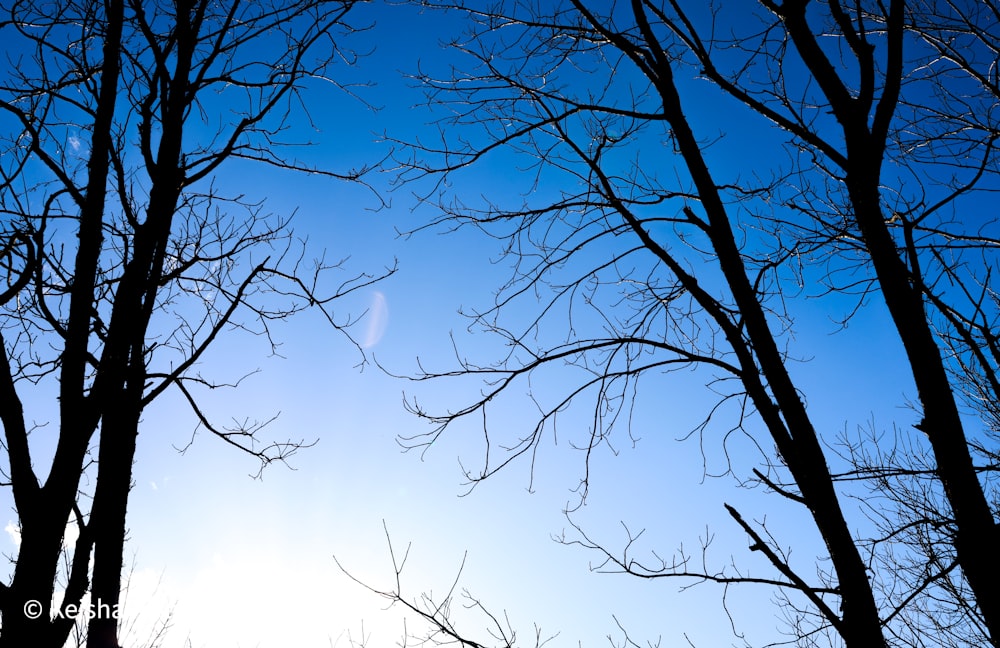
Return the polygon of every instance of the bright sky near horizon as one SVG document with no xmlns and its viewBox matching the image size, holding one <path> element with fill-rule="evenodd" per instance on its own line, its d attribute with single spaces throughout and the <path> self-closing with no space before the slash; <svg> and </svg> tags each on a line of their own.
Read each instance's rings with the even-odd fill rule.
<svg viewBox="0 0 1000 648">
<path fill-rule="evenodd" d="M 412 543 L 403 581 L 405 596 L 446 593 L 466 555 L 461 582 L 491 610 L 507 613 L 529 647 L 534 624 L 546 635 L 558 634 L 556 645 L 604 645 L 606 635 L 621 639 L 616 620 L 639 642 L 662 640 L 662 645 L 720 646 L 735 642 L 722 602 L 723 588 L 708 584 L 680 593 L 681 581 L 645 581 L 588 571 L 599 556 L 552 540 L 568 526 L 562 509 L 574 502 L 583 461 L 564 439 L 543 443 L 531 481 L 528 461 L 519 461 L 466 495 L 460 465 L 478 465 L 483 447 L 472 426 L 458 427 L 423 454 L 402 452 L 396 438 L 426 432 L 426 424 L 404 410 L 402 393 L 443 408 L 463 405 L 450 383 L 412 383 L 384 374 L 374 363 L 358 369 L 359 352 L 311 313 L 276 327 L 282 357 L 267 357 L 268 346 L 243 339 L 221 340 L 204 364 L 220 376 L 237 377 L 260 368 L 235 390 L 213 394 L 207 406 L 219 419 L 280 417 L 263 433 L 270 438 L 318 441 L 254 481 L 256 462 L 202 432 L 184 454 L 174 451 L 189 442 L 195 424 L 184 405 L 166 398 L 146 411 L 136 460 L 126 561 L 134 563 L 125 610 L 123 645 L 141 648 L 154 624 L 170 617 L 163 648 L 266 648 L 338 646 L 368 638 L 369 646 L 393 645 L 405 629 L 399 616 L 383 609 L 385 603 L 341 574 L 333 555 L 359 579 L 379 589 L 395 586 L 383 521 L 398 556 Z M 296 232 L 332 259 L 347 257 L 344 276 L 399 265 L 397 274 L 345 300 L 337 311 L 364 316 L 352 330 L 369 357 L 395 374 L 415 374 L 418 358 L 429 367 L 446 370 L 454 359 L 452 332 L 461 352 L 489 360 L 498 342 L 468 335 L 459 308 L 486 307 L 511 270 L 499 257 L 499 242 L 472 232 L 423 231 L 405 239 L 396 235 L 434 217 L 432 206 L 416 207 L 408 189 L 389 192 L 390 173 L 370 181 L 392 204 L 380 210 L 371 191 L 341 182 L 262 171 L 245 184 L 250 198 L 266 198 L 270 212 L 296 212 Z M 603 447 L 594 458 L 589 499 L 573 519 L 614 547 L 628 540 L 623 527 L 648 530 L 647 547 L 669 552 L 682 544 L 696 553 L 701 538 L 714 536 L 714 559 L 766 571 L 766 565 L 746 550 L 745 535 L 724 515 L 723 502 L 747 505 L 747 516 L 793 526 L 758 493 L 738 489 L 734 477 L 704 478 L 721 467 L 721 449 L 706 449 L 707 468 L 697 438 L 679 441 L 714 401 L 699 374 L 689 384 L 649 382 L 640 398 L 633 425 L 640 442 L 617 444 L 617 457 Z M 360 7 L 356 21 L 374 26 L 355 38 L 358 52 L 373 51 L 344 73 L 348 81 L 373 82 L 356 93 L 378 111 L 325 86 L 305 96 L 318 128 L 312 158 L 337 169 L 377 161 L 388 149 L 381 135 L 408 141 L 422 134 L 434 117 L 418 106 L 423 96 L 404 76 L 421 60 L 439 63 L 448 54 L 437 46 L 460 30 L 459 18 L 378 3 Z M 834 313 L 802 303 L 797 348 L 815 351 L 816 360 L 795 365 L 804 385 L 829 385 L 811 406 L 833 428 L 894 420 L 910 382 L 899 369 L 897 344 L 882 333 L 878 304 L 871 306 L 835 337 Z M 742 631 L 757 639 L 774 636 L 778 610 L 750 587 L 730 590 L 728 604 Z M 463 177 L 469 185 L 452 189 L 476 197 L 509 181 L 489 167 Z M 492 422 L 500 428 L 531 425 L 533 411 L 528 398 Z M 858 372 L 839 348 L 865 349 L 871 365 Z M 17 540 L 15 519 L 6 521 L 10 554 Z M 733 439 L 729 452 L 752 451 Z M 805 556 L 814 536 L 800 536 Z"/>
</svg>

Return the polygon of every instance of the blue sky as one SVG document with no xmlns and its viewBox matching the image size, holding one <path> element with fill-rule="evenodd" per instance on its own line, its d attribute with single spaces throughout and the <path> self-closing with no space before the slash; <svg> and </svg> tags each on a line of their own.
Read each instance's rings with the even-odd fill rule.
<svg viewBox="0 0 1000 648">
<path fill-rule="evenodd" d="M 707 584 L 681 593 L 682 581 L 643 581 L 588 571 L 598 555 L 551 539 L 568 526 L 562 510 L 574 502 L 583 462 L 568 440 L 588 423 L 585 411 L 571 411 L 559 425 L 570 434 L 541 444 L 532 482 L 527 461 L 518 461 L 468 494 L 459 465 L 476 466 L 483 450 L 473 422 L 458 426 L 425 453 L 402 452 L 396 438 L 424 432 L 427 425 L 403 410 L 403 394 L 438 408 L 458 407 L 477 384 L 413 383 L 388 376 L 371 363 L 358 369 L 359 352 L 314 314 L 307 313 L 277 328 L 281 357 L 268 357 L 268 346 L 250 337 L 223 339 L 205 360 L 206 370 L 232 378 L 260 368 L 235 391 L 212 394 L 207 406 L 219 419 L 279 417 L 265 435 L 319 442 L 253 480 L 257 463 L 201 432 L 184 455 L 173 450 L 189 441 L 195 423 L 182 404 L 168 395 L 147 410 L 135 467 L 128 548 L 135 565 L 125 617 L 138 618 L 130 645 L 140 645 L 147 625 L 173 609 L 173 624 L 163 646 L 254 647 L 347 645 L 346 634 L 371 633 L 371 646 L 388 645 L 404 631 L 399 616 L 384 610 L 381 601 L 340 574 L 332 556 L 374 588 L 394 585 L 383 521 L 398 552 L 413 543 L 404 583 L 411 597 L 424 591 L 445 592 L 468 551 L 462 582 L 493 611 L 506 611 L 526 640 L 536 623 L 545 635 L 559 633 L 558 645 L 602 645 L 607 634 L 620 637 L 613 616 L 641 642 L 662 637 L 664 646 L 681 645 L 685 634 L 699 647 L 735 642 L 722 602 L 723 588 Z M 398 375 L 417 372 L 417 358 L 435 370 L 453 367 L 452 333 L 462 351 L 489 361 L 498 341 L 469 334 L 459 308 L 485 307 L 511 270 L 496 241 L 471 231 L 446 234 L 432 229 L 401 239 L 395 232 L 420 226 L 437 215 L 431 206 L 416 207 L 407 187 L 390 192 L 391 172 L 372 176 L 371 183 L 391 204 L 383 209 L 369 190 L 326 179 L 239 168 L 222 174 L 220 187 L 232 182 L 279 214 L 296 210 L 295 231 L 331 258 L 349 257 L 343 274 L 380 271 L 399 262 L 397 274 L 348 298 L 336 309 L 345 315 L 367 313 L 352 330 L 371 358 Z M 724 515 L 723 502 L 743 506 L 744 515 L 776 524 L 807 558 L 816 536 L 799 528 L 778 499 L 738 488 L 734 477 L 704 478 L 725 468 L 724 447 L 735 462 L 755 454 L 747 439 L 713 430 L 702 451 L 697 438 L 679 441 L 714 401 L 701 372 L 685 380 L 654 378 L 644 383 L 632 426 L 638 444 L 619 436 L 616 456 L 603 446 L 594 457 L 590 498 L 573 519 L 611 546 L 620 546 L 628 529 L 647 529 L 646 546 L 667 553 L 681 545 L 696 553 L 701 537 L 714 536 L 712 560 L 768 569 L 746 549 L 744 534 Z M 356 90 L 376 111 L 320 83 L 308 95 L 317 145 L 302 157 L 337 168 L 378 161 L 388 150 L 382 134 L 405 141 L 432 133 L 419 93 L 401 74 L 414 71 L 418 58 L 439 65 L 449 57 L 436 44 L 454 33 L 458 19 L 379 3 L 358 12 L 376 25 L 356 39 L 358 51 L 376 48 L 353 68 L 340 70 L 347 82 L 373 82 Z M 911 417 L 902 407 L 910 387 L 898 345 L 885 329 L 880 305 L 872 304 L 835 336 L 837 313 L 825 302 L 797 299 L 796 355 L 812 359 L 793 368 L 808 393 L 810 410 L 830 426 L 829 435 L 873 421 L 880 428 Z M 771 639 L 781 623 L 763 591 L 747 587 L 728 592 L 732 615 L 751 639 Z M 460 176 L 458 195 L 503 194 L 520 185 L 516 172 L 501 157 Z M 514 434 L 532 423 L 532 405 L 521 390 L 494 412 L 493 429 Z"/>
</svg>

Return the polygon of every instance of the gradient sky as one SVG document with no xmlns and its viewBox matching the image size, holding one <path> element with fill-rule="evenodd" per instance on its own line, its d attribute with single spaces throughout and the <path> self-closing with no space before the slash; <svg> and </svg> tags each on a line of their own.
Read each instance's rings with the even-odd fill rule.
<svg viewBox="0 0 1000 648">
<path fill-rule="evenodd" d="M 643 581 L 588 571 L 598 555 L 551 539 L 568 527 L 562 510 L 575 501 L 583 460 L 564 438 L 542 444 L 532 479 L 527 461 L 520 461 L 466 495 L 459 462 L 477 466 L 483 449 L 473 421 L 458 426 L 426 453 L 402 453 L 396 438 L 426 431 L 426 425 L 403 409 L 403 392 L 439 408 L 458 407 L 474 384 L 412 383 L 389 376 L 370 363 L 359 370 L 359 352 L 315 315 L 308 313 L 278 328 L 282 357 L 268 357 L 267 345 L 246 337 L 222 340 L 205 361 L 206 370 L 230 378 L 260 368 L 235 391 L 212 394 L 207 407 L 219 420 L 280 416 L 264 435 L 318 442 L 283 465 L 271 466 L 255 481 L 256 463 L 202 431 L 184 455 L 173 450 L 189 441 L 195 423 L 180 403 L 165 397 L 146 411 L 136 460 L 126 560 L 135 562 L 124 615 L 136 625 L 123 644 L 142 647 L 150 624 L 172 612 L 172 625 L 162 645 L 221 648 L 342 646 L 370 634 L 369 646 L 392 645 L 404 630 L 400 617 L 338 571 L 334 555 L 360 579 L 380 589 L 394 586 L 383 521 L 398 552 L 413 543 L 404 577 L 405 595 L 444 594 L 468 551 L 461 582 L 495 612 L 506 611 L 528 647 L 535 623 L 560 646 L 605 645 L 607 634 L 620 640 L 615 618 L 639 641 L 717 646 L 736 642 L 722 603 L 723 588 L 708 584 L 680 593 L 684 581 Z M 493 292 L 511 272 L 495 241 L 471 232 L 423 231 L 406 240 L 395 235 L 435 217 L 433 207 L 416 208 L 408 187 L 391 193 L 392 172 L 372 176 L 371 183 L 392 205 L 380 210 L 371 190 L 320 178 L 232 168 L 219 179 L 263 199 L 276 214 L 297 210 L 296 231 L 330 258 L 350 257 L 343 273 L 379 272 L 399 261 L 396 275 L 343 301 L 338 311 L 365 316 L 351 331 L 372 359 L 396 374 L 415 374 L 418 358 L 435 370 L 452 368 L 452 332 L 463 352 L 488 361 L 497 341 L 470 336 L 458 309 L 490 305 Z M 722 445 L 700 448 L 697 438 L 679 441 L 714 401 L 700 374 L 687 381 L 648 381 L 640 395 L 632 429 L 641 442 L 618 441 L 618 456 L 602 447 L 594 458 L 590 497 L 573 519 L 615 548 L 626 539 L 622 521 L 634 530 L 647 529 L 643 545 L 667 555 L 680 545 L 696 552 L 706 533 L 714 537 L 712 559 L 767 572 L 767 565 L 746 550 L 746 536 L 724 515 L 723 502 L 743 507 L 745 516 L 775 524 L 808 557 L 816 534 L 791 532 L 799 522 L 779 506 L 779 498 L 737 488 L 735 477 L 704 478 L 723 467 Z M 420 93 L 403 76 L 422 60 L 438 65 L 450 55 L 437 44 L 460 30 L 459 17 L 376 3 L 360 8 L 356 21 L 375 25 L 355 40 L 358 51 L 375 50 L 353 68 L 340 69 L 344 82 L 372 82 L 356 92 L 377 111 L 321 83 L 306 96 L 319 131 L 312 134 L 318 145 L 303 156 L 336 169 L 377 161 L 389 150 L 382 134 L 405 141 L 430 132 Z M 901 407 L 912 390 L 878 304 L 873 304 L 838 334 L 828 302 L 798 300 L 797 355 L 815 358 L 793 367 L 809 394 L 811 411 L 830 426 L 829 438 L 847 427 L 910 420 Z M 781 623 L 768 591 L 748 587 L 729 590 L 729 609 L 750 640 L 775 639 Z M 517 173 L 500 160 L 465 173 L 456 194 L 474 196 L 514 187 Z M 492 422 L 499 431 L 531 425 L 532 403 L 520 392 Z M 732 456 L 753 452 L 746 441 L 735 437 L 725 447 Z M 586 411 L 568 414 L 562 429 L 587 426 Z M 461 627 L 485 639 L 475 623 Z M 868 358 L 863 372 L 853 362 L 856 357 Z M 721 432 L 706 437 L 721 444 Z"/>
</svg>

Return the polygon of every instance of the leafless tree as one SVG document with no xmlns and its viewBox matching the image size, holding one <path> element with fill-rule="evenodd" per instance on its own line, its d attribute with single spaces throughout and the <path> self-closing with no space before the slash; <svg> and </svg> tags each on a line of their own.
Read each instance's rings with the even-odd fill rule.
<svg viewBox="0 0 1000 648">
<path fill-rule="evenodd" d="M 509 353 L 479 363 L 460 353 L 455 369 L 423 373 L 417 379 L 483 379 L 483 395 L 442 414 L 412 403 L 413 410 L 433 424 L 429 432 L 406 441 L 424 448 L 461 419 L 480 423 L 488 450 L 482 467 L 467 474 L 474 484 L 520 458 L 530 461 L 561 413 L 571 407 L 589 407 L 591 426 L 573 436 L 587 454 L 612 441 L 638 401 L 649 396 L 638 384 L 703 377 L 720 399 L 697 429 L 707 447 L 713 430 L 744 433 L 760 450 L 758 457 L 727 456 L 732 475 L 776 494 L 818 532 L 824 546 L 816 564 L 793 564 L 784 548 L 791 542 L 744 511 L 725 505 L 734 527 L 774 571 L 765 579 L 682 555 L 651 563 L 626 550 L 609 549 L 580 529 L 573 539 L 602 555 L 605 567 L 640 576 L 768 587 L 777 592 L 797 646 L 1000 646 L 1000 565 L 998 561 L 997 416 L 1000 393 L 996 268 L 999 237 L 992 199 L 1000 186 L 996 154 L 1000 7 L 994 2 L 954 2 L 768 0 L 713 4 L 652 0 L 606 3 L 569 0 L 564 2 L 426 3 L 467 14 L 471 29 L 452 43 L 454 59 L 440 76 L 430 67 L 419 74 L 431 104 L 448 106 L 439 143 L 413 146 L 409 180 L 433 183 L 425 195 L 444 211 L 430 227 L 476 227 L 503 241 L 514 271 L 490 307 L 470 314 L 476 326 L 502 338 Z M 846 435 L 815 419 L 791 358 L 813 354 L 796 346 L 797 314 L 807 300 L 849 317 L 865 309 L 893 331 L 916 395 L 906 416 L 885 429 Z M 462 186 L 462 175 L 491 156 L 517 166 L 527 182 L 522 199 L 511 203 L 488 194 L 481 203 L 445 189 Z M 491 427 L 492 412 L 528 386 L 540 411 L 536 426 L 514 439 Z M 586 467 L 580 490 L 585 497 L 590 480 Z"/>
<path fill-rule="evenodd" d="M 459 584 L 465 565 L 465 557 L 444 596 L 437 596 L 426 591 L 412 598 L 403 584 L 403 573 L 410 556 L 410 544 L 400 556 L 392 543 L 388 527 L 383 524 L 395 582 L 388 588 L 380 589 L 357 578 L 335 557 L 336 564 L 347 578 L 387 602 L 386 609 L 397 607 L 405 614 L 419 619 L 417 630 L 412 630 L 404 623 L 403 634 L 397 645 L 403 648 L 410 646 L 455 646 L 459 648 L 485 648 L 489 645 L 507 648 L 527 645 L 520 640 L 511 620 L 504 615 L 495 614 L 479 599 L 466 589 L 459 590 Z M 472 623 L 478 623 L 489 638 L 487 643 L 479 643 L 459 620 L 459 616 Z M 536 625 L 530 646 L 540 648 L 556 638 L 544 634 Z M 362 641 L 348 640 L 349 644 L 362 647 L 368 642 L 362 629 Z"/>
<path fill-rule="evenodd" d="M 294 0 L 290 2 L 90 0 L 50 2 L 18 0 L 4 4 L 0 27 L 5 56 L 0 98 L 4 144 L 0 182 L 0 266 L 3 272 L 0 319 L 0 411 L 4 434 L 3 484 L 11 491 L 21 539 L 10 582 L 0 586 L 1 646 L 62 647 L 74 623 L 71 612 L 90 594 L 89 647 L 118 647 L 116 611 L 120 598 L 126 509 L 142 412 L 168 390 L 181 395 L 202 428 L 260 460 L 262 466 L 285 459 L 311 440 L 267 441 L 253 421 L 225 427 L 211 420 L 201 406 L 208 390 L 227 384 L 219 377 L 201 375 L 199 364 L 217 337 L 243 331 L 271 342 L 271 326 L 305 309 L 319 310 L 336 329 L 350 322 L 334 318 L 333 300 L 377 279 L 368 275 L 336 278 L 341 264 L 312 258 L 290 229 L 288 217 L 271 215 L 257 199 L 215 185 L 222 164 L 258 164 L 278 172 L 299 171 L 342 180 L 359 180 L 365 168 L 338 173 L 310 167 L 293 158 L 288 145 L 302 142 L 292 128 L 305 116 L 302 93 L 310 83 L 329 83 L 338 59 L 353 64 L 354 54 L 341 43 L 354 30 L 347 21 L 353 1 Z M 46 424 L 57 431 L 50 465 L 37 433 Z M 47 396 L 50 407 L 39 424 L 33 402 Z M 63 549 L 68 522 L 78 531 L 74 546 Z M 59 609 L 51 607 L 58 579 L 65 589 Z M 65 574 L 58 566 L 67 551 Z"/>
</svg>

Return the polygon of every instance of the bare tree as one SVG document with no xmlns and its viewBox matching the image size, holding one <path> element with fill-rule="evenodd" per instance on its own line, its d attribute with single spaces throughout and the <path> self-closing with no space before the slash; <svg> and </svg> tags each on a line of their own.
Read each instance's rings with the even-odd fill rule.
<svg viewBox="0 0 1000 648">
<path fill-rule="evenodd" d="M 403 573 L 410 556 L 410 544 L 400 556 L 392 543 L 388 527 L 384 525 L 389 556 L 393 570 L 394 582 L 389 588 L 379 589 L 357 578 L 334 556 L 334 560 L 344 575 L 358 585 L 386 601 L 386 609 L 397 607 L 406 615 L 414 617 L 420 621 L 416 630 L 412 630 L 404 623 L 403 633 L 397 644 L 401 648 L 412 646 L 456 646 L 460 648 L 485 648 L 490 645 L 506 648 L 528 645 L 541 648 L 556 637 L 544 635 L 539 627 L 535 626 L 531 645 L 523 643 L 509 618 L 494 613 L 479 599 L 466 589 L 458 590 L 465 564 L 465 556 L 445 595 L 437 597 L 428 591 L 411 598 L 403 583 Z M 478 622 L 489 639 L 480 644 L 459 620 L 460 615 L 467 621 Z M 362 628 L 360 641 L 352 640 L 348 632 L 348 645 L 363 647 L 369 639 Z"/>
<path fill-rule="evenodd" d="M 480 363 L 460 355 L 456 369 L 423 373 L 418 379 L 479 377 L 487 383 L 481 397 L 443 414 L 412 404 L 433 430 L 406 441 L 425 448 L 460 419 L 480 423 L 488 450 L 482 467 L 467 474 L 474 484 L 522 457 L 529 462 L 560 414 L 572 406 L 590 408 L 591 426 L 573 436 L 588 456 L 627 424 L 644 382 L 701 375 L 721 399 L 696 430 L 709 446 L 713 429 L 743 432 L 760 450 L 758 457 L 728 456 L 730 473 L 777 495 L 823 538 L 822 556 L 814 565 L 792 564 L 780 534 L 727 504 L 733 526 L 770 565 L 772 576 L 752 578 L 733 566 L 712 567 L 683 554 L 650 562 L 632 551 L 606 548 L 578 527 L 575 541 L 601 554 L 605 567 L 640 576 L 768 587 L 779 593 L 796 645 L 925 646 L 1000 645 L 1000 562 L 996 561 L 998 364 L 997 222 L 990 212 L 999 177 L 996 152 L 1000 8 L 993 2 L 953 2 L 765 0 L 715 5 L 649 0 L 612 4 L 571 0 L 565 2 L 427 3 L 465 12 L 472 26 L 451 45 L 464 62 L 438 77 L 432 68 L 419 75 L 431 104 L 448 106 L 439 144 L 413 146 L 409 179 L 433 182 L 426 195 L 444 211 L 430 227 L 476 227 L 503 241 L 514 271 L 492 305 L 471 315 L 475 325 L 502 338 L 509 353 Z M 830 313 L 880 312 L 898 340 L 915 392 L 912 414 L 892 424 L 892 431 L 832 432 L 810 412 L 791 357 L 811 354 L 795 345 L 796 315 L 807 299 L 829 302 Z M 513 205 L 488 195 L 479 203 L 438 191 L 460 186 L 464 170 L 491 156 L 511 155 L 529 184 Z M 490 427 L 492 409 L 528 384 L 539 411 L 537 426 L 511 439 Z M 585 498 L 590 481 L 586 467 L 580 491 Z M 544 377 L 558 375 L 558 394 Z"/>
<path fill-rule="evenodd" d="M 218 336 L 242 331 L 271 342 L 271 326 L 305 309 L 318 309 L 335 329 L 350 323 L 333 317 L 333 300 L 377 279 L 366 275 L 335 279 L 341 264 L 310 259 L 302 241 L 293 236 L 287 217 L 268 214 L 263 204 L 233 188 L 230 194 L 214 183 L 222 163 L 255 164 L 279 171 L 301 171 L 340 180 L 359 180 L 364 167 L 337 174 L 298 163 L 287 147 L 300 139 L 289 130 L 304 116 L 302 93 L 309 83 L 328 82 L 338 59 L 352 64 L 355 55 L 341 43 L 354 29 L 346 22 L 353 1 L 252 2 L 101 0 L 38 2 L 5 2 L 0 28 L 6 56 L 0 94 L 4 149 L 0 185 L 2 286 L 0 324 L 0 414 L 4 432 L 3 484 L 11 490 L 22 538 L 9 584 L 0 585 L 1 646 L 58 647 L 64 643 L 89 591 L 89 647 L 116 647 L 127 502 L 142 411 L 171 389 L 185 400 L 202 428 L 267 464 L 285 460 L 310 440 L 267 441 L 254 421 L 225 427 L 209 419 L 201 405 L 207 391 L 227 383 L 201 373 L 197 366 Z M 48 425 L 51 415 L 57 435 L 50 465 L 31 426 Z M 68 522 L 79 532 L 59 572 Z M 40 424 L 31 401 L 50 394 L 49 408 Z M 66 590 L 57 609 L 51 604 L 58 579 Z"/>
</svg>

